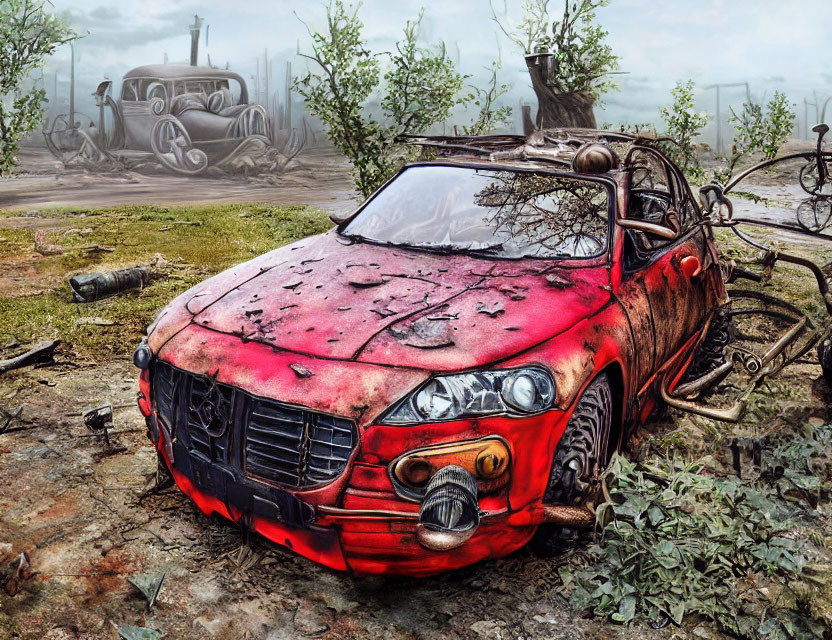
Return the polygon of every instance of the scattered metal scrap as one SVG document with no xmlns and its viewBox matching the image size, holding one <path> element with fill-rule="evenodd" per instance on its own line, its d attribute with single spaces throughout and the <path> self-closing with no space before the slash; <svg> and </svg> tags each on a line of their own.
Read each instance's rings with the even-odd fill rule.
<svg viewBox="0 0 832 640">
<path fill-rule="evenodd" d="M 0 360 L 0 373 L 31 365 L 46 365 L 54 363 L 54 352 L 56 348 L 60 343 L 59 339 L 39 343 L 28 351 L 12 358 Z"/>
<path fill-rule="evenodd" d="M 161 590 L 166 574 L 165 570 L 160 572 L 152 572 L 140 574 L 127 578 L 128 582 L 141 592 L 147 601 L 147 609 L 150 610 L 155 603 Z"/>
<path fill-rule="evenodd" d="M 84 423 L 95 435 L 102 435 L 108 449 L 111 447 L 109 435 L 109 430 L 113 425 L 113 412 L 111 403 L 107 403 L 98 407 L 87 410 L 83 413 L 83 417 Z"/>
<path fill-rule="evenodd" d="M 19 418 L 23 409 L 23 405 L 15 409 L 10 410 L 0 407 L 0 434 L 6 432 L 14 421 Z"/>
<path fill-rule="evenodd" d="M 23 582 L 27 581 L 39 573 L 32 569 L 29 554 L 25 551 L 20 554 L 18 561 L 18 565 L 14 573 L 6 582 L 4 586 L 6 591 L 9 596 L 15 596 L 20 590 Z"/>
<path fill-rule="evenodd" d="M 143 627 L 129 625 L 125 625 L 120 627 L 113 625 L 116 628 L 119 638 L 123 640 L 161 640 L 166 635 L 155 630 Z"/>
</svg>

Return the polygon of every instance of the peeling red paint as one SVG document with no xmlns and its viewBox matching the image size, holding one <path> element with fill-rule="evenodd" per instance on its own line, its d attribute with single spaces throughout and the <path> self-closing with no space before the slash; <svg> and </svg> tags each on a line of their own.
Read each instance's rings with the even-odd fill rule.
<svg viewBox="0 0 832 640">
<path fill-rule="evenodd" d="M 278 249 L 205 282 L 171 302 L 147 340 L 156 357 L 186 371 L 217 378 L 217 382 L 306 410 L 355 421 L 358 440 L 342 476 L 320 487 L 287 490 L 316 509 L 321 543 L 316 546 L 314 534 L 259 517 L 251 525 L 261 533 L 327 566 L 364 573 L 430 574 L 511 552 L 526 543 L 534 531 L 555 450 L 581 392 L 603 369 L 620 371 L 618 419 L 626 427 L 645 417 L 660 367 L 692 349 L 724 291 L 717 263 L 707 259 L 713 244 L 698 226 L 636 270 L 624 268 L 624 230 L 615 225 L 609 255 L 585 260 L 506 260 L 412 250 L 350 241 L 334 231 Z M 510 481 L 491 494 L 478 498 L 484 525 L 460 548 L 442 553 L 423 549 L 415 539 L 416 500 L 400 493 L 389 476 L 387 465 L 410 450 L 477 439 L 497 435 L 507 443 L 511 454 Z M 503 415 L 406 426 L 382 425 L 381 416 L 433 375 L 528 365 L 544 366 L 555 380 L 556 407 L 537 416 L 513 417 Z M 196 488 L 179 473 L 175 480 L 203 509 L 237 521 L 244 515 Z M 628 177 L 616 174 L 618 216 L 626 217 Z M 694 275 L 679 266 L 692 255 L 704 269 Z M 385 518 L 369 515 L 378 510 L 395 514 Z"/>
</svg>

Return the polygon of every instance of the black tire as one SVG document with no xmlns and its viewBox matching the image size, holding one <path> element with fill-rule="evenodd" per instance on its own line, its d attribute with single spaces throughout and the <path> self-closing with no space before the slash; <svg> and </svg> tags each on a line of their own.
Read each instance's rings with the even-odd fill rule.
<svg viewBox="0 0 832 640">
<path fill-rule="evenodd" d="M 832 386 L 832 338 L 827 338 L 817 346 L 818 359 L 822 369 L 824 379 L 825 379 L 828 385 Z"/>
<path fill-rule="evenodd" d="M 583 506 L 595 493 L 594 481 L 606 466 L 609 460 L 608 447 L 613 415 L 613 397 L 607 374 L 602 373 L 590 383 L 579 400 L 574 410 L 555 452 L 543 503 Z M 530 543 L 530 547 L 537 555 L 548 557 L 561 554 L 569 549 L 579 538 L 579 530 L 547 524 L 541 525 Z"/>
<path fill-rule="evenodd" d="M 690 382 L 716 369 L 725 362 L 725 348 L 734 340 L 735 332 L 732 318 L 725 309 L 718 309 L 709 327 L 706 335 L 702 343 L 697 349 L 692 362 L 682 379 L 682 383 Z"/>
</svg>

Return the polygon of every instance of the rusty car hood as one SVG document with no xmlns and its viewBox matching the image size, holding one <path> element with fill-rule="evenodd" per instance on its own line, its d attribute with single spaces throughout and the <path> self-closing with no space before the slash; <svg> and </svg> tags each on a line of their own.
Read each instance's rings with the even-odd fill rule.
<svg viewBox="0 0 832 640">
<path fill-rule="evenodd" d="M 167 326 L 163 317 L 155 329 L 164 340 L 188 324 L 285 350 L 322 358 L 441 370 L 465 369 L 500 360 L 539 343 L 593 314 L 610 300 L 608 270 L 604 267 L 565 269 L 550 261 L 535 260 L 503 261 L 458 254 L 446 255 L 350 241 L 333 231 L 285 246 L 219 275 L 177 298 L 168 311 L 174 326 Z"/>
</svg>

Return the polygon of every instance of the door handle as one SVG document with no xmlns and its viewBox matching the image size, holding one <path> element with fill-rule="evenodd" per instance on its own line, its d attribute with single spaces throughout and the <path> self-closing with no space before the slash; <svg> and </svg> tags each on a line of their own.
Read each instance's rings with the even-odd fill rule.
<svg viewBox="0 0 832 640">
<path fill-rule="evenodd" d="M 701 262 L 697 256 L 689 255 L 682 258 L 680 262 L 681 270 L 687 278 L 693 278 L 699 276 L 702 272 Z"/>
</svg>

